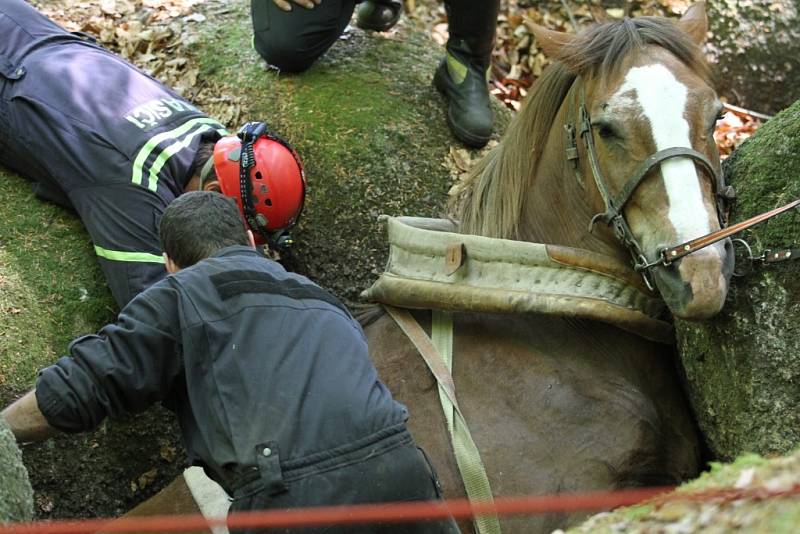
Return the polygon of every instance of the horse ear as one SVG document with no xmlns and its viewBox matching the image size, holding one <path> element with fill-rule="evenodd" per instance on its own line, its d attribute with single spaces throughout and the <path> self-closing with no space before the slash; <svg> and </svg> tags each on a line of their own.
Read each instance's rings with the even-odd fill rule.
<svg viewBox="0 0 800 534">
<path fill-rule="evenodd" d="M 706 6 L 705 2 L 697 2 L 690 6 L 678 22 L 680 29 L 690 36 L 696 44 L 701 45 L 705 43 L 708 29 L 708 22 L 706 12 Z"/>
<path fill-rule="evenodd" d="M 532 30 L 539 46 L 549 58 L 559 59 L 563 47 L 571 42 L 575 35 L 551 30 L 535 24 L 531 24 Z"/>
</svg>

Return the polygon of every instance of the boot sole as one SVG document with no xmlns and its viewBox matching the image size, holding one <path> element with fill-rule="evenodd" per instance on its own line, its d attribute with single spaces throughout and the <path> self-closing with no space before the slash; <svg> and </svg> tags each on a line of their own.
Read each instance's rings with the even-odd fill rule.
<svg viewBox="0 0 800 534">
<path fill-rule="evenodd" d="M 381 32 L 385 32 L 393 28 L 399 21 L 402 15 L 403 11 L 402 6 L 398 8 L 398 9 L 393 18 L 388 22 L 382 25 L 372 25 L 367 22 L 363 21 L 357 16 L 356 19 L 356 26 L 363 30 Z"/>
<path fill-rule="evenodd" d="M 451 115 L 449 105 L 446 115 L 447 124 L 457 139 L 466 145 L 471 148 L 481 148 L 485 146 L 492 135 L 482 136 L 478 136 L 464 130 L 455 123 Z M 445 101 L 449 101 L 447 94 L 447 83 L 440 74 L 438 67 L 433 79 L 433 84 L 436 89 L 445 99 Z"/>
</svg>

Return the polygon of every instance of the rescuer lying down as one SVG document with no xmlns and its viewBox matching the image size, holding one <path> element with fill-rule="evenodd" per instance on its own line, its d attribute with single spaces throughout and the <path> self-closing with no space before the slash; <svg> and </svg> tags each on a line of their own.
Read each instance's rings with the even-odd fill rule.
<svg viewBox="0 0 800 534">
<path fill-rule="evenodd" d="M 407 411 L 377 378 L 361 328 L 337 299 L 301 275 L 290 273 L 255 250 L 253 236 L 244 226 L 234 201 L 214 192 L 190 192 L 178 198 L 164 211 L 159 230 L 168 276 L 138 295 L 121 311 L 116 322 L 70 343 L 67 356 L 40 372 L 35 389 L 1 412 L 20 443 L 45 439 L 57 431 L 77 432 L 95 429 L 105 417 L 140 412 L 159 400 L 177 413 L 189 461 L 200 466 L 233 497 L 232 511 L 339 504 L 441 499 L 436 474 L 406 428 Z M 458 532 L 453 520 L 443 522 L 363 527 L 363 532 Z M 350 525 L 340 532 L 358 532 Z"/>
<path fill-rule="evenodd" d="M 165 207 L 183 192 L 202 189 L 219 191 L 236 199 L 258 244 L 277 245 L 298 218 L 303 205 L 304 181 L 299 159 L 288 144 L 257 123 L 248 123 L 239 136 L 256 141 L 250 161 L 239 160 L 246 153 L 236 136 L 228 136 L 225 128 L 175 92 L 97 44 L 66 31 L 22 0 L 1 0 L 0 11 L 0 162 L 31 181 L 37 196 L 75 210 L 91 236 L 97 257 L 117 304 L 122 308 L 137 294 L 166 275 L 158 239 L 158 221 Z"/>
</svg>

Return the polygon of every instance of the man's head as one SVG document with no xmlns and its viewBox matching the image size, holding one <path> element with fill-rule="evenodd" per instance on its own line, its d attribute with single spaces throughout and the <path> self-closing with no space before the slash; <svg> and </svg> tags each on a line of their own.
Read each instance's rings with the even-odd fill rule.
<svg viewBox="0 0 800 534">
<path fill-rule="evenodd" d="M 289 144 L 269 131 L 264 123 L 247 123 L 236 136 L 226 136 L 211 146 L 202 146 L 197 156 L 195 177 L 187 185 L 186 190 L 206 190 L 217 191 L 234 199 L 248 228 L 253 231 L 257 243 L 265 244 L 295 224 L 302 210 L 305 193 L 305 179 L 302 165 L 296 153 Z"/>
<path fill-rule="evenodd" d="M 183 268 L 189 267 L 201 260 L 210 256 L 222 248 L 235 245 L 245 245 L 254 246 L 252 233 L 244 227 L 243 222 L 235 201 L 218 193 L 209 191 L 193 191 L 180 196 L 167 207 L 162 216 L 160 224 L 160 240 L 168 272 L 173 273 Z"/>
</svg>

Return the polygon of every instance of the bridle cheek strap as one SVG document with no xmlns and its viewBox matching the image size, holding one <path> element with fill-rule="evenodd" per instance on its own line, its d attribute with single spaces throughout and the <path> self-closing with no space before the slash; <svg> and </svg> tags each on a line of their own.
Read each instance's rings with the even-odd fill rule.
<svg viewBox="0 0 800 534">
<path fill-rule="evenodd" d="M 605 205 L 605 211 L 594 216 L 589 223 L 589 233 L 597 222 L 601 221 L 612 227 L 616 237 L 631 252 L 635 270 L 641 273 L 647 286 L 653 291 L 654 286 L 650 278 L 650 269 L 657 266 L 667 266 L 685 256 L 787 211 L 800 207 L 800 199 L 728 227 L 729 207 L 736 196 L 733 187 L 725 185 L 722 174 L 704 154 L 687 147 L 673 147 L 658 151 L 641 162 L 618 193 L 612 197 L 600 168 L 592 133 L 592 123 L 585 105 L 585 96 L 581 85 L 579 116 L 580 136 L 584 143 L 590 168 L 596 185 Z M 626 221 L 622 211 L 637 188 L 655 166 L 665 161 L 677 157 L 688 158 L 701 165 L 708 177 L 712 179 L 716 198 L 716 209 L 721 229 L 681 244 L 660 250 L 654 260 L 648 260 Z M 566 159 L 571 162 L 578 181 L 582 184 L 578 165 L 579 155 L 575 135 L 575 129 L 571 123 L 566 123 L 565 128 Z M 758 258 L 750 258 L 755 261 L 774 262 L 800 257 L 800 249 L 785 249 L 766 253 Z M 574 90 L 580 84 L 577 77 L 570 91 Z"/>
</svg>

